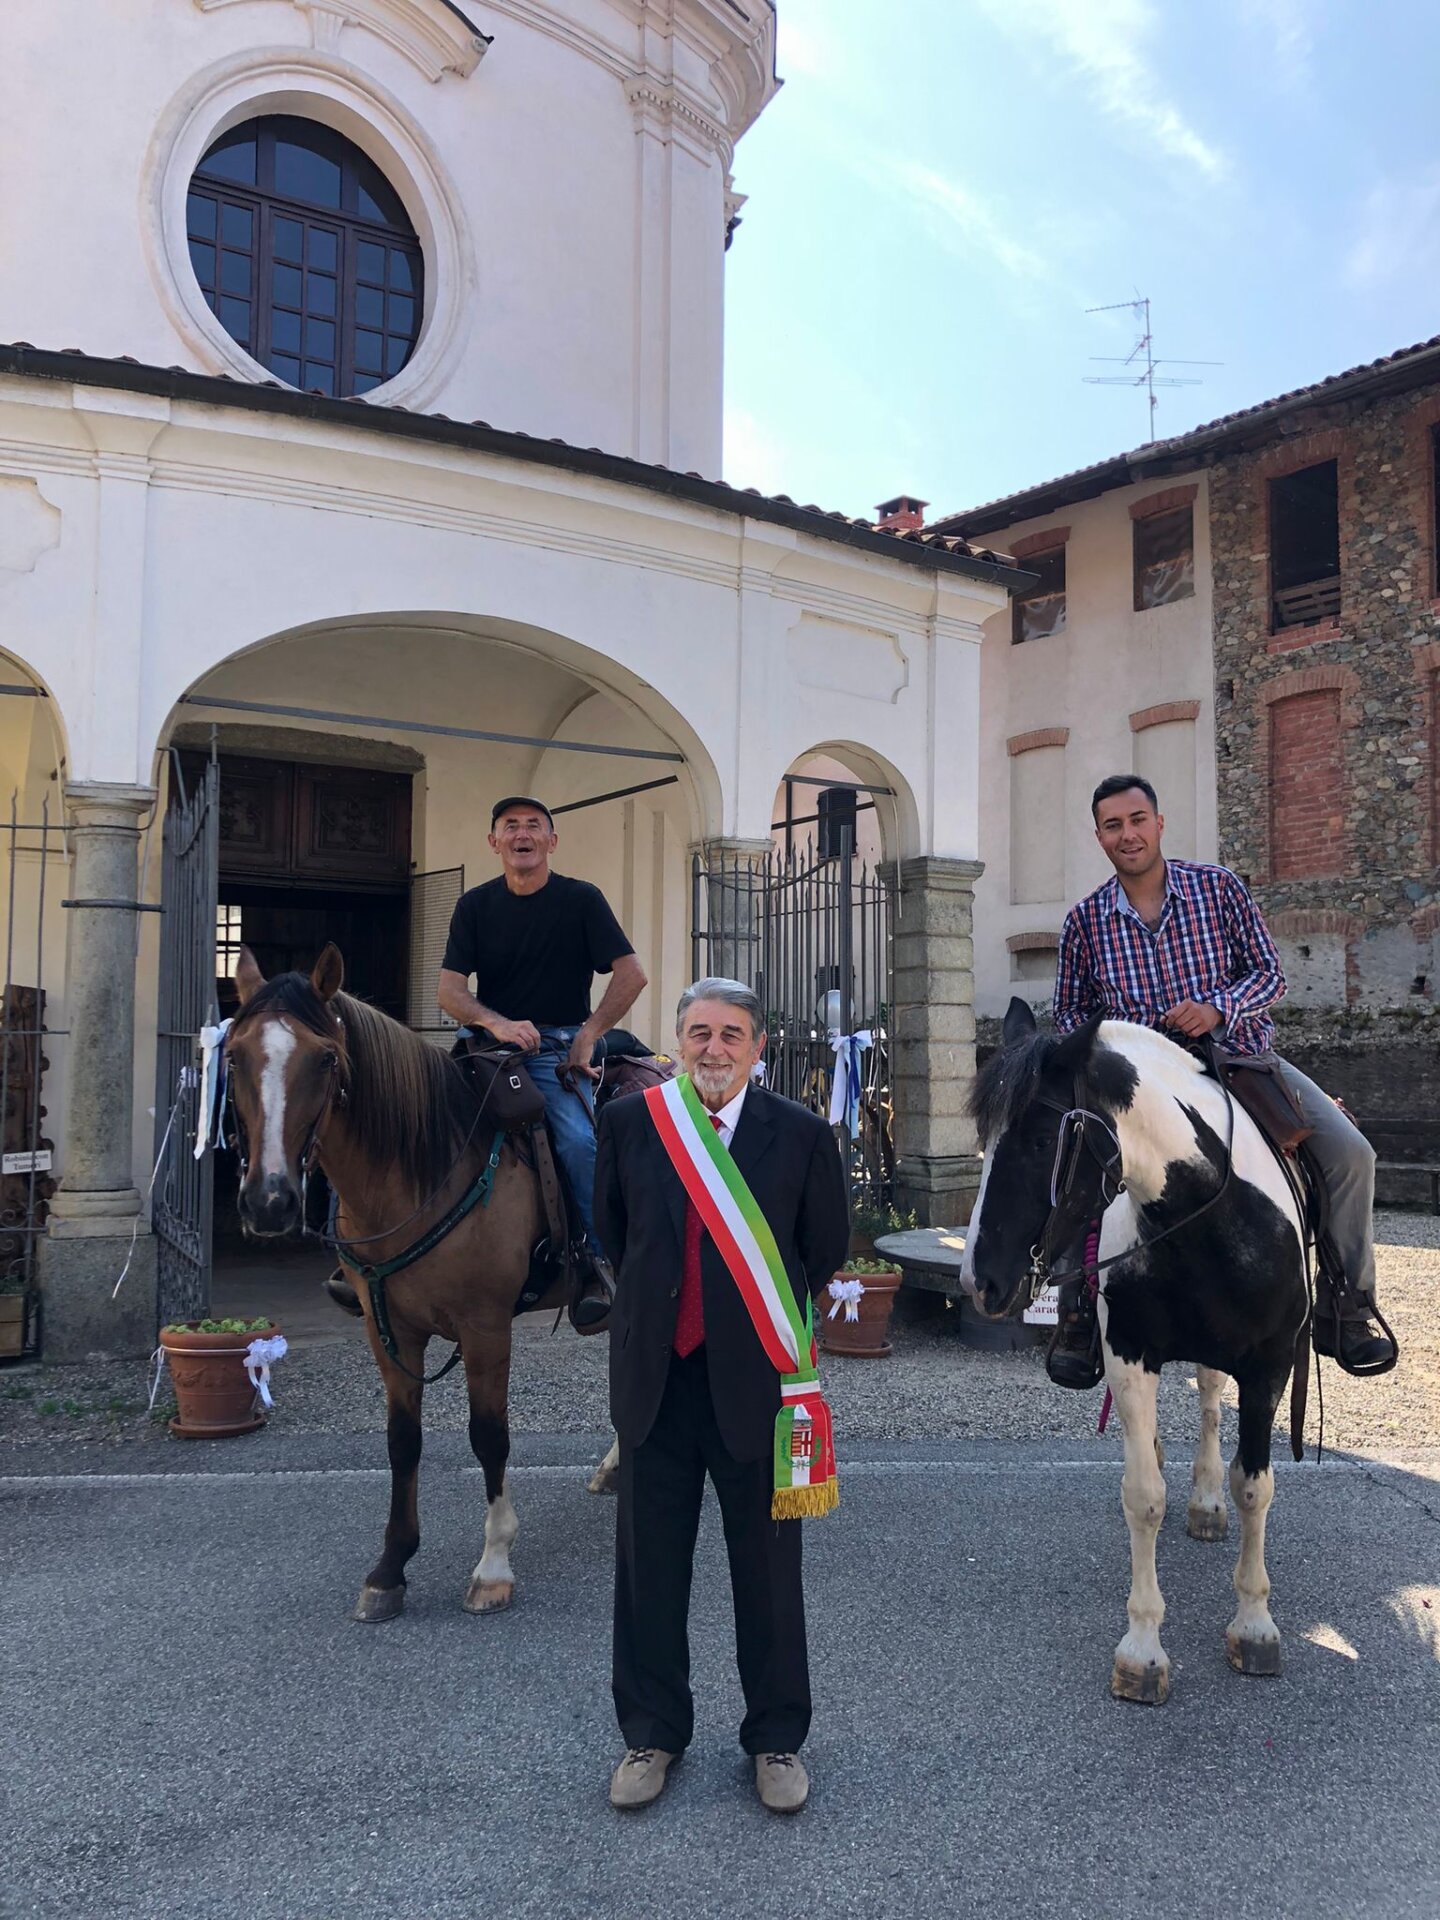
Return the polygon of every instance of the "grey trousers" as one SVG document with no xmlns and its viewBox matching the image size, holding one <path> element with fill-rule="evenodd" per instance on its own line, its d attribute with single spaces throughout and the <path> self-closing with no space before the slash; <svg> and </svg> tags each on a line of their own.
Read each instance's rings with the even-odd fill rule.
<svg viewBox="0 0 1440 1920">
<path fill-rule="evenodd" d="M 1352 1286 L 1362 1294 L 1375 1295 L 1375 1266 L 1372 1223 L 1376 1154 L 1364 1135 L 1321 1088 L 1290 1062 L 1276 1055 L 1282 1078 L 1299 1103 L 1307 1124 L 1316 1129 L 1307 1144 L 1326 1179 L 1330 1201 L 1330 1234 Z"/>
</svg>

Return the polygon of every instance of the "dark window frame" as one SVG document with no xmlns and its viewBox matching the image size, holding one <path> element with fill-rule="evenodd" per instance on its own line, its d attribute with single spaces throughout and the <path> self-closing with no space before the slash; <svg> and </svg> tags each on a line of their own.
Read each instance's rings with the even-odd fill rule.
<svg viewBox="0 0 1440 1920">
<path fill-rule="evenodd" d="M 1333 456 L 1273 477 L 1267 483 L 1267 555 L 1270 633 L 1275 634 L 1299 627 L 1334 621 L 1340 613 L 1342 582 L 1338 458 Z M 1320 506 L 1303 501 L 1304 490 L 1317 498 L 1326 486 L 1318 477 L 1328 470 L 1333 501 Z M 1316 523 L 1302 529 L 1300 523 L 1308 512 Z M 1334 527 L 1318 523 L 1321 511 Z M 1282 543 L 1290 550 L 1281 554 Z"/>
<path fill-rule="evenodd" d="M 1012 644 L 1023 644 L 1039 638 L 1051 637 L 1065 632 L 1068 622 L 1068 595 L 1066 561 L 1067 543 L 1061 542 L 1052 548 L 1026 555 L 1016 563 L 1025 570 L 1042 576 L 1034 587 L 1015 595 L 1012 604 Z M 1041 631 L 1027 634 L 1024 630 L 1026 608 L 1057 596 L 1061 602 L 1055 624 Z"/>
<path fill-rule="evenodd" d="M 1133 605 L 1136 612 L 1153 610 L 1194 596 L 1194 507 L 1192 502 L 1152 514 L 1137 516 L 1133 522 Z M 1191 563 L 1188 579 L 1181 577 L 1176 590 L 1161 598 L 1146 598 L 1146 580 L 1150 570 L 1163 564 L 1181 561 L 1187 554 Z M 1160 548 L 1161 535 L 1173 527 L 1178 531 L 1183 526 L 1183 536 L 1170 548 Z"/>
<path fill-rule="evenodd" d="M 394 189 L 374 162 L 349 140 L 320 123 L 278 115 L 256 118 L 232 129 L 209 149 L 190 180 L 186 226 L 193 268 L 207 303 L 235 342 L 285 384 L 342 398 L 367 393 L 397 375 L 413 356 L 423 319 L 424 263 L 422 246 Z M 275 188 L 277 147 L 282 144 L 316 156 L 323 166 L 338 169 L 338 206 L 280 193 Z M 251 246 L 222 245 L 226 210 L 249 213 Z M 238 153 L 246 163 L 234 171 L 254 172 L 254 180 L 234 178 L 218 164 Z M 248 290 L 240 293 L 238 260 L 248 255 Z M 242 325 L 239 307 L 242 299 L 249 307 Z M 253 141 L 254 167 L 245 152 Z M 228 268 L 232 290 L 221 284 Z"/>
</svg>

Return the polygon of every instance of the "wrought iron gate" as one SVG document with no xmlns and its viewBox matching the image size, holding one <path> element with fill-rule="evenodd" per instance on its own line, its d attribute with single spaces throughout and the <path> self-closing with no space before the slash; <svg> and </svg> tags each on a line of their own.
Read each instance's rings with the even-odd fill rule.
<svg viewBox="0 0 1440 1920">
<path fill-rule="evenodd" d="M 171 802 L 164 820 L 161 939 L 157 1025 L 156 1160 L 151 1222 L 157 1241 L 157 1301 L 160 1323 L 205 1316 L 210 1306 L 213 1166 L 211 1154 L 194 1157 L 200 1095 L 196 1042 L 201 1025 L 217 1019 L 215 958 L 218 891 L 219 768 L 213 756 L 188 794 L 176 754 L 171 756 Z"/>
<path fill-rule="evenodd" d="M 756 860 L 740 853 L 696 854 L 692 863 L 692 963 L 694 978 L 710 974 L 741 979 L 754 987 L 766 1011 L 768 1085 L 822 1114 L 828 1113 L 835 1058 L 829 1034 L 869 1031 L 873 1042 L 862 1058 L 863 1075 L 856 1129 L 848 1143 L 853 1199 L 857 1205 L 886 1206 L 893 1197 L 894 1156 L 890 1075 L 890 1037 L 893 979 L 891 894 L 886 880 L 856 857 L 851 828 L 839 830 L 839 851 L 829 856 L 809 843 Z"/>
</svg>

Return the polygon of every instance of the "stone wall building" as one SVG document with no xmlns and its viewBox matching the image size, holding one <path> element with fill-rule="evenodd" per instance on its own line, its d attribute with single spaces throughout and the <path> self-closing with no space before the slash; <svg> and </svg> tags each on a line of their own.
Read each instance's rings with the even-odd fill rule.
<svg viewBox="0 0 1440 1920">
<path fill-rule="evenodd" d="M 1049 846 L 1059 894 L 1042 909 L 1050 919 L 1109 870 L 1084 841 L 1085 786 L 1105 771 L 1148 772 L 1166 808 L 1198 769 L 1198 809 L 1173 850 L 1222 860 L 1251 885 L 1281 948 L 1290 990 L 1278 1013 L 1281 1044 L 1365 1119 L 1433 1120 L 1440 1111 L 1440 495 L 1440 341 L 1432 341 L 1015 496 L 934 523 L 943 530 L 998 541 L 1026 565 L 1063 548 L 1068 605 L 1062 630 L 1033 639 L 997 616 L 987 625 L 982 773 L 991 803 L 981 854 L 1013 863 L 1018 842 Z M 1194 497 L 1193 596 L 1172 612 L 1178 643 L 1169 650 L 1143 642 L 1136 561 L 1123 537 L 1137 500 Z M 985 876 L 976 889 L 977 1005 L 984 1024 L 1014 991 L 1044 994 L 1050 985 L 1035 957 L 1050 926 L 1017 936 L 1018 895 Z M 1186 755 L 1124 758 L 1125 709 L 1164 701 L 1171 716 L 1195 700 L 1199 746 Z M 1026 752 L 1039 741 L 1058 763 L 1043 793 L 1003 779 L 1000 750 Z"/>
</svg>

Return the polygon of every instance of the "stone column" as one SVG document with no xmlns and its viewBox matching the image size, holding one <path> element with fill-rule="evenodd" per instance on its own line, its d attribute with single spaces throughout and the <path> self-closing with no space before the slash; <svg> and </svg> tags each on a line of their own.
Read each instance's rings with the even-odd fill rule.
<svg viewBox="0 0 1440 1920">
<path fill-rule="evenodd" d="M 701 954 L 701 964 L 712 975 L 737 979 L 748 985 L 754 985 L 759 962 L 760 898 L 763 870 L 773 848 L 770 839 L 717 838 L 704 842 L 698 850 L 704 863 L 705 925 L 710 939 Z"/>
<path fill-rule="evenodd" d="M 894 921 L 895 998 L 891 1075 L 896 1151 L 896 1198 L 900 1209 L 913 1209 L 923 1226 L 959 1226 L 968 1219 L 979 1184 L 980 1164 L 973 1128 L 964 1110 L 975 1071 L 972 920 L 973 884 L 983 869 L 980 862 L 924 856 L 885 866 L 881 874 L 895 890 Z"/>
<path fill-rule="evenodd" d="M 133 1179 L 133 1113 L 138 850 L 141 821 L 156 801 L 155 789 L 105 783 L 67 785 L 72 858 L 67 914 L 68 1101 L 64 1137 L 64 1169 L 40 1249 L 44 1356 L 49 1362 L 149 1352 L 155 1330 L 155 1260 L 147 1221 L 136 1227 L 142 1201 Z M 119 1299 L 110 1299 L 116 1280 L 131 1253 L 135 1249 Z"/>
</svg>

